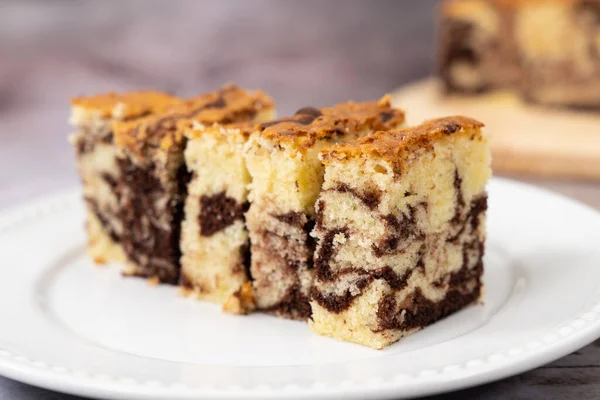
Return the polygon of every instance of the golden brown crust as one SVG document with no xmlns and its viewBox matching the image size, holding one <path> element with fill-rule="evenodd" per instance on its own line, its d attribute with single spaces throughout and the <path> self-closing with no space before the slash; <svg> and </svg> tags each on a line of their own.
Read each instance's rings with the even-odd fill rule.
<svg viewBox="0 0 600 400">
<path fill-rule="evenodd" d="M 227 84 L 218 90 L 192 98 L 163 114 L 155 115 L 129 122 L 117 122 L 112 125 L 116 145 L 140 156 L 148 146 L 154 148 L 159 147 L 166 151 L 183 143 L 184 133 L 190 126 L 192 122 L 208 125 L 215 123 L 227 124 L 235 122 L 252 120 L 259 111 L 274 108 L 273 100 L 261 91 L 252 93 L 232 84 Z"/>
<path fill-rule="evenodd" d="M 163 112 L 172 106 L 181 103 L 182 99 L 165 93 L 147 90 L 149 91 L 142 91 L 123 93 L 118 93 L 112 92 L 99 95 L 83 97 L 76 97 L 71 100 L 71 106 L 82 108 L 90 112 L 96 113 L 102 118 L 115 118 L 124 120 L 151 114 Z"/>
<path fill-rule="evenodd" d="M 261 91 L 250 92 L 241 88 L 234 84 L 226 84 L 217 91 L 213 92 L 193 98 L 187 101 L 184 112 L 189 114 L 192 121 L 207 125 L 217 122 L 223 124 L 227 124 L 236 122 L 249 120 L 262 110 L 274 108 L 274 101 L 267 95 Z"/>
<path fill-rule="evenodd" d="M 299 147 L 307 148 L 313 146 L 317 140 L 328 139 L 345 134 L 357 132 L 367 128 L 373 130 L 388 130 L 400 126 L 405 120 L 404 111 L 391 107 L 391 97 L 388 95 L 377 101 L 358 103 L 349 102 L 319 109 L 308 107 L 300 109 L 291 118 L 285 118 L 261 124 L 259 130 L 261 137 L 271 141 L 276 145 L 283 143 L 291 143 Z"/>
<path fill-rule="evenodd" d="M 429 120 L 416 126 L 393 131 L 379 131 L 348 143 L 334 145 L 320 152 L 323 163 L 327 164 L 333 160 L 341 160 L 351 158 L 367 158 L 374 157 L 387 159 L 388 161 L 395 162 L 402 160 L 405 151 L 411 151 L 418 147 L 430 146 L 432 142 L 445 135 L 472 134 L 474 139 L 481 138 L 480 128 L 484 126 L 481 122 L 464 116 L 453 116 Z"/>
</svg>

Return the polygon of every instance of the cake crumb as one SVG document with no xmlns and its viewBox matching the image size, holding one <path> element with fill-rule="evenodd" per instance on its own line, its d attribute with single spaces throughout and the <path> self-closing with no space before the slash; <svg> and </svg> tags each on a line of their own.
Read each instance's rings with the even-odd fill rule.
<svg viewBox="0 0 600 400">
<path fill-rule="evenodd" d="M 126 265 L 121 272 L 122 276 L 130 277 L 131 276 L 136 276 L 134 267 L 130 265 Z"/>
<path fill-rule="evenodd" d="M 154 287 L 159 285 L 160 283 L 160 281 L 158 277 L 157 276 L 153 276 L 148 278 L 147 277 L 147 282 L 148 286 L 150 286 Z"/>
<path fill-rule="evenodd" d="M 246 315 L 250 313 L 255 310 L 256 306 L 254 295 L 254 291 L 250 282 L 246 282 L 235 292 L 231 296 L 223 306 L 223 312 L 224 312 L 236 315 Z"/>
<path fill-rule="evenodd" d="M 103 257 L 95 256 L 97 257 L 93 257 L 93 260 L 96 266 L 101 267 L 105 266 L 107 264 L 107 260 Z"/>
<path fill-rule="evenodd" d="M 192 293 L 193 291 L 194 290 L 188 287 L 180 286 L 177 290 L 177 294 L 182 297 L 189 297 Z"/>
</svg>

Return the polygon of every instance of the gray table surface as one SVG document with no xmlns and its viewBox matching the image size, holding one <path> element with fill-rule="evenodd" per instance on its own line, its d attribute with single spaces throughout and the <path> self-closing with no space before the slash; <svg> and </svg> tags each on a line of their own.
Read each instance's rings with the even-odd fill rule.
<svg viewBox="0 0 600 400">
<path fill-rule="evenodd" d="M 188 95 L 213 88 L 225 81 L 233 81 L 248 87 L 262 88 L 276 98 L 281 116 L 305 105 L 324 105 L 348 99 L 359 100 L 375 98 L 405 83 L 428 76 L 432 72 L 434 32 L 433 22 L 435 0 L 375 1 L 279 1 L 275 0 L 233 1 L 180 1 L 80 2 L 64 0 L 0 0 L 0 210 L 49 192 L 78 184 L 71 151 L 66 142 L 68 101 L 72 95 L 150 87 Z M 436 397 L 441 400 L 470 398 L 493 399 L 600 399 L 600 340 L 547 366 L 499 382 Z M 567 195 L 600 209 L 600 183 L 514 177 Z M 0 377 L 0 399 L 74 400 L 79 398 L 39 389 Z"/>
</svg>

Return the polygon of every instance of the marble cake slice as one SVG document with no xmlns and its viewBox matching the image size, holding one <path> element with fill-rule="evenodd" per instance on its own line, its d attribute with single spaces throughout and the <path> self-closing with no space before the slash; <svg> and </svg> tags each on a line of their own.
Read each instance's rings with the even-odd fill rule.
<svg viewBox="0 0 600 400">
<path fill-rule="evenodd" d="M 452 93 L 479 93 L 492 90 L 517 87 L 522 77 L 522 70 L 516 48 L 513 31 L 510 7 L 501 7 L 501 2 L 497 0 L 447 0 L 442 3 L 438 35 L 438 68 L 446 91 Z"/>
<path fill-rule="evenodd" d="M 192 174 L 185 206 L 185 215 L 182 227 L 181 240 L 181 285 L 185 288 L 190 289 L 197 298 L 227 305 L 226 310 L 235 313 L 245 313 L 248 307 L 252 307 L 252 302 L 246 302 L 242 296 L 242 286 L 249 281 L 249 241 L 244 214 L 248 206 L 248 186 L 250 179 L 243 153 L 244 146 L 257 123 L 273 119 L 275 111 L 273 102 L 265 97 L 261 109 L 256 115 L 253 122 L 248 122 L 224 125 L 220 124 L 209 125 L 195 124 L 185 132 L 188 142 L 184 155 L 187 168 Z"/>
<path fill-rule="evenodd" d="M 498 89 L 511 89 L 521 94 L 524 99 L 538 104 L 596 109 L 600 108 L 600 0 L 447 0 L 443 3 L 439 32 L 438 67 L 446 91 L 452 93 L 475 93 Z"/>
<path fill-rule="evenodd" d="M 161 282 L 175 284 L 179 282 L 180 268 L 180 234 L 188 183 L 190 176 L 184 162 L 184 152 L 187 141 L 183 133 L 192 120 L 207 125 L 218 122 L 223 124 L 253 120 L 263 108 L 265 96 L 260 92 L 252 93 L 229 83 L 217 91 L 195 97 L 161 115 L 152 116 L 133 121 L 113 124 L 115 143 L 119 150 L 117 165 L 121 176 L 115 184 L 114 190 L 119 193 L 121 205 L 119 219 L 123 228 L 121 242 L 127 258 L 125 274 L 157 279 Z"/>
<path fill-rule="evenodd" d="M 465 117 L 449 117 L 429 121 L 418 126 L 390 132 L 378 132 L 349 143 L 333 146 L 320 153 L 326 169 L 323 189 L 316 204 L 317 222 L 315 229 L 317 248 L 314 261 L 316 277 L 311 299 L 312 315 L 309 326 L 318 334 L 381 349 L 481 298 L 487 200 L 486 183 L 491 174 L 488 142 L 479 122 Z"/>
<path fill-rule="evenodd" d="M 168 94 L 150 91 L 143 92 L 113 93 L 72 99 L 72 104 L 70 122 L 77 130 L 70 138 L 76 152 L 78 168 L 83 186 L 83 193 L 87 205 L 86 226 L 88 237 L 88 250 L 93 260 L 97 263 L 126 260 L 121 243 L 123 228 L 121 221 L 118 216 L 120 211 L 120 194 L 116 187 L 121 178 L 117 162 L 118 150 L 114 143 L 112 127 L 112 121 L 132 121 L 150 115 L 163 112 L 169 107 L 178 104 L 181 100 Z"/>
<path fill-rule="evenodd" d="M 523 81 L 522 88 L 525 99 L 532 102 L 554 106 L 565 106 L 582 109 L 600 110 L 600 0 L 556 0 L 552 1 L 524 3 L 515 10 L 514 19 L 515 36 L 519 54 L 523 67 Z"/>
<path fill-rule="evenodd" d="M 321 109 L 309 108 L 300 109 L 291 117 L 261 124 L 251 136 L 246 147 L 246 164 L 251 177 L 250 190 L 250 207 L 245 217 L 251 241 L 251 272 L 257 308 L 290 319 L 306 320 L 310 315 L 309 297 L 314 277 L 312 263 L 314 244 L 310 235 L 315 219 L 314 204 L 323 183 L 323 167 L 318 158 L 319 151 L 332 143 L 348 141 L 380 129 L 390 129 L 400 126 L 404 121 L 404 112 L 391 107 L 388 95 L 378 102 L 346 103 Z"/>
</svg>

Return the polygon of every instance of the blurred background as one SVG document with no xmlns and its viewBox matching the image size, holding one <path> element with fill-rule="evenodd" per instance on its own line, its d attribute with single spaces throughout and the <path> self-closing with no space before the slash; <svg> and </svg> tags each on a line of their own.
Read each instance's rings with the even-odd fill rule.
<svg viewBox="0 0 600 400">
<path fill-rule="evenodd" d="M 228 80 L 250 88 L 261 88 L 276 99 L 280 116 L 306 105 L 322 106 L 345 100 L 363 100 L 377 98 L 403 84 L 430 74 L 433 63 L 433 17 L 435 0 L 405 1 L 382 0 L 295 1 L 260 0 L 250 1 L 129 1 L 23 0 L 0 0 L 0 187 L 2 191 L 0 208 L 42 193 L 78 184 L 73 155 L 65 139 L 71 128 L 67 124 L 70 98 L 76 95 L 147 88 L 169 91 L 184 96 L 214 89 Z"/>
<path fill-rule="evenodd" d="M 276 99 L 280 116 L 307 105 L 320 106 L 346 100 L 364 100 L 376 98 L 401 86 L 432 74 L 435 54 L 434 16 L 437 0 L 314 0 L 292 1 L 265 0 L 239 1 L 200 0 L 161 1 L 0 0 L 0 190 L 0 208 L 52 191 L 78 184 L 73 155 L 65 139 L 71 128 L 67 124 L 70 97 L 101 92 L 152 88 L 186 96 L 213 89 L 229 80 L 250 88 L 261 88 Z M 594 183 L 517 177 L 554 189 L 600 208 L 600 186 Z"/>
</svg>

